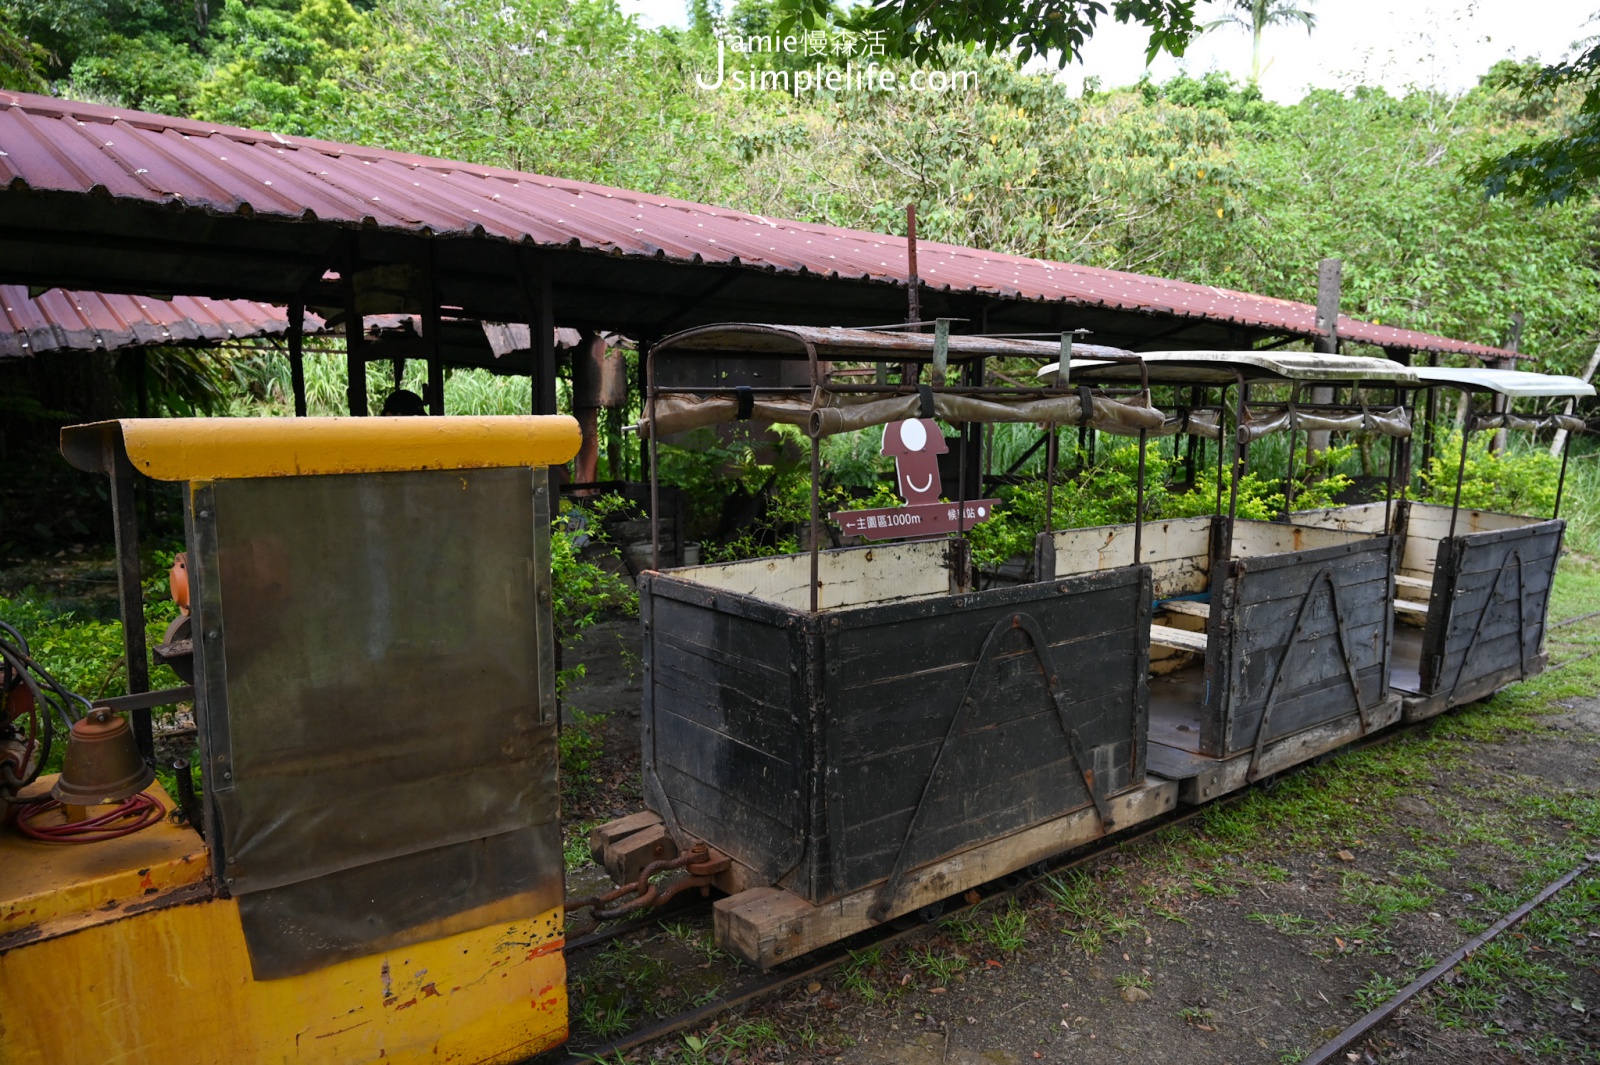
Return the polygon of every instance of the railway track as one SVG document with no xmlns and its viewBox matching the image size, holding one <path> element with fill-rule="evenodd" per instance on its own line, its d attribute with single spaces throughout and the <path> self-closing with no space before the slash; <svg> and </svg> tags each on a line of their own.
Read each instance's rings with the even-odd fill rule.
<svg viewBox="0 0 1600 1065">
<path fill-rule="evenodd" d="M 857 935 L 745 982 L 732 992 L 686 1010 L 653 1021 L 609 1042 L 574 1049 L 569 1042 L 566 1058 L 551 1056 L 547 1061 L 564 1065 L 588 1065 L 616 1058 L 630 1050 L 701 1025 L 726 1012 L 801 983 L 848 962 L 853 954 L 869 948 L 911 942 L 931 933 L 943 920 L 1022 894 L 1047 877 L 1087 866 L 1110 852 L 1244 799 L 1252 790 L 1247 787 L 1201 805 L 1169 813 L 1061 855 L 1043 864 L 976 889 L 977 901 L 968 901 L 971 894 L 957 897 L 955 905 L 923 918 L 911 914 Z M 700 908 L 688 896 L 681 896 L 664 910 L 616 924 L 573 940 L 566 948 L 569 958 L 636 933 L 659 929 L 666 920 L 694 913 Z M 1381 1023 L 1401 1005 L 1481 944 L 1474 940 L 1388 1003 L 1368 1014 L 1322 1050 L 1331 1055 Z M 1368 749 L 1412 735 L 1430 724 L 1431 720 L 1391 728 L 1262 781 L 1258 786 L 1270 789 L 1279 780 L 1340 754 Z M 1491 937 L 1522 918 L 1596 863 L 1591 859 L 1479 938 Z M 1548 628 L 1557 630 L 1600 617 L 1600 611 L 1553 622 Z"/>
<path fill-rule="evenodd" d="M 872 947 L 911 942 L 931 933 L 944 920 L 1010 898 L 1018 897 L 1044 879 L 1090 865 L 1108 853 L 1241 800 L 1252 791 L 1248 787 L 1206 803 L 1169 813 L 1063 854 L 1057 858 L 975 889 L 978 899 L 969 902 L 971 892 L 926 917 L 913 914 L 888 922 L 741 984 L 737 990 L 700 1005 L 654 1021 L 609 1042 L 575 1049 L 569 1044 L 567 1057 L 548 1059 L 563 1065 L 591 1065 L 598 1060 L 610 1060 L 632 1049 L 709 1022 L 722 1013 L 779 992 L 848 962 L 853 954 Z M 569 958 L 636 932 L 660 927 L 666 920 L 698 909 L 690 902 L 575 939 L 567 948 Z M 1372 747 L 1411 735 L 1425 723 L 1397 727 L 1342 748 L 1341 754 Z M 1262 782 L 1257 786 L 1271 788 L 1279 779 L 1325 761 L 1319 758 Z"/>
</svg>

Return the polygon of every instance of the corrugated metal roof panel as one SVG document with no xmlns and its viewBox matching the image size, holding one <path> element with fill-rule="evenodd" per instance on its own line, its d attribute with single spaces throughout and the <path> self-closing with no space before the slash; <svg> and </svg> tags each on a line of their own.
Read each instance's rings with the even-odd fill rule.
<svg viewBox="0 0 1600 1065">
<path fill-rule="evenodd" d="M 241 213 L 354 224 L 444 235 L 484 234 L 497 239 L 618 254 L 909 285 L 901 237 L 774 219 L 734 210 L 578 182 L 362 147 L 296 138 L 17 93 L 0 92 L 0 185 L 81 193 L 102 190 L 114 198 L 181 205 L 221 214 Z M 1256 330 L 1307 337 L 1318 335 L 1312 305 L 1184 282 L 923 241 L 919 246 L 922 285 L 944 291 L 1236 324 Z M 1389 347 L 1493 357 L 1511 354 L 1496 348 L 1340 317 L 1339 334 L 1348 340 Z"/>
<path fill-rule="evenodd" d="M 211 343 L 286 333 L 288 324 L 286 309 L 246 300 L 218 300 L 201 297 L 178 297 L 170 302 L 146 297 L 51 289 L 34 299 L 23 286 L 0 285 L 0 359 L 69 351 L 114 350 L 130 346 Z M 306 314 L 306 332 L 318 332 L 324 325 L 316 315 Z"/>
</svg>

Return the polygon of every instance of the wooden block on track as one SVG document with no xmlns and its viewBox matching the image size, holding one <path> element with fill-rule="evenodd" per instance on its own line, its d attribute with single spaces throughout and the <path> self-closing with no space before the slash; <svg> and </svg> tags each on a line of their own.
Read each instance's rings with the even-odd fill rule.
<svg viewBox="0 0 1600 1065">
<path fill-rule="evenodd" d="M 645 810 L 594 827 L 590 832 L 589 843 L 591 855 L 597 863 L 604 864 L 604 854 L 606 849 L 627 836 L 663 823 L 662 818 L 653 811 Z"/>
<path fill-rule="evenodd" d="M 646 866 L 653 862 L 678 857 L 678 848 L 664 825 L 658 824 L 626 836 L 605 848 L 602 859 L 603 866 L 616 883 L 623 884 L 635 881 Z"/>
</svg>

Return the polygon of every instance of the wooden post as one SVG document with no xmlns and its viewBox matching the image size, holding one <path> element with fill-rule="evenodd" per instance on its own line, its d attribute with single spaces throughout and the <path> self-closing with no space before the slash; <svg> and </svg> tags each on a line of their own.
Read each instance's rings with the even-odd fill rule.
<svg viewBox="0 0 1600 1065">
<path fill-rule="evenodd" d="M 532 414 L 556 414 L 557 410 L 555 331 L 553 315 L 551 278 L 547 265 L 542 256 L 535 259 L 530 269 L 524 272 L 524 286 L 529 308 L 530 345 L 533 367 L 532 394 Z"/>
<path fill-rule="evenodd" d="M 1337 354 L 1340 348 L 1337 330 L 1342 284 L 1342 260 L 1326 258 L 1319 261 L 1316 312 L 1316 326 L 1323 333 L 1314 340 L 1314 349 L 1320 353 Z M 1323 430 L 1307 432 L 1308 457 L 1327 448 L 1331 434 Z M 1328 387 L 1318 387 L 1311 390 L 1312 403 L 1331 403 L 1333 398 L 1332 389 Z"/>
<path fill-rule="evenodd" d="M 438 274 L 436 246 L 430 244 L 427 265 L 427 286 L 428 299 L 423 318 L 423 330 L 426 347 L 427 380 L 425 398 L 429 414 L 433 416 L 445 415 L 443 369 L 441 347 L 441 294 Z"/>
<path fill-rule="evenodd" d="M 288 309 L 289 318 L 287 331 L 291 376 L 291 386 L 295 416 L 306 417 L 307 409 L 304 366 L 304 327 L 305 303 L 303 298 L 298 298 L 290 302 Z"/>
<path fill-rule="evenodd" d="M 353 256 L 347 269 L 345 280 L 345 320 L 344 325 L 347 350 L 347 401 L 349 413 L 353 416 L 365 416 L 369 414 L 367 397 L 366 362 L 362 349 L 364 341 L 364 320 L 357 306 Z"/>
<path fill-rule="evenodd" d="M 1506 337 L 1500 346 L 1510 352 L 1518 352 L 1525 319 L 1522 311 L 1513 312 L 1511 323 Z M 1491 452 L 1498 452 L 1504 449 L 1507 443 L 1507 430 L 1502 427 L 1492 435 L 1489 446 Z M 1508 398 L 1495 392 L 1492 406 L 1492 410 L 1499 413 L 1509 410 Z M 1516 360 L 1509 358 L 1501 358 L 1494 361 L 1495 368 L 1514 369 Z"/>
</svg>

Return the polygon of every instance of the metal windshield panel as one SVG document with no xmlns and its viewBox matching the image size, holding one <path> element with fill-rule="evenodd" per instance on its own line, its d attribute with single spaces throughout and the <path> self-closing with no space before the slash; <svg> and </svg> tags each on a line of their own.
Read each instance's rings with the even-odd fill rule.
<svg viewBox="0 0 1600 1065">
<path fill-rule="evenodd" d="M 1443 385 L 1475 392 L 1493 392 L 1512 397 L 1587 397 L 1597 395 L 1594 386 L 1576 377 L 1505 369 L 1442 367 L 1414 367 L 1414 372 L 1427 385 Z"/>
<path fill-rule="evenodd" d="M 1411 387 L 1422 385 L 1415 369 L 1388 359 L 1315 353 L 1253 350 L 1219 351 L 1136 352 L 1147 368 L 1151 384 L 1232 384 L 1240 374 L 1248 381 L 1311 382 L 1370 382 Z M 1097 382 L 1136 379 L 1137 369 L 1121 365 L 1074 358 L 1071 367 L 1071 379 Z M 1039 370 L 1038 377 L 1054 381 L 1060 364 L 1052 363 Z"/>
</svg>

